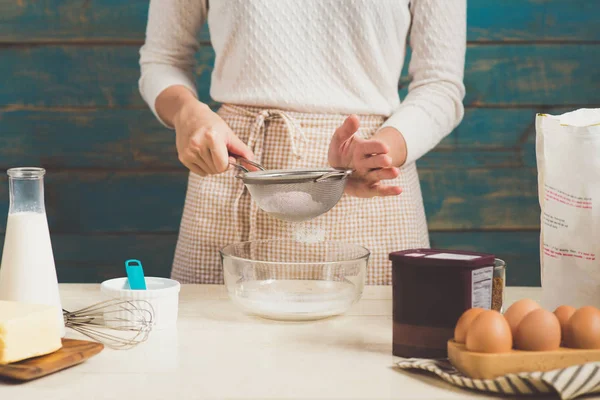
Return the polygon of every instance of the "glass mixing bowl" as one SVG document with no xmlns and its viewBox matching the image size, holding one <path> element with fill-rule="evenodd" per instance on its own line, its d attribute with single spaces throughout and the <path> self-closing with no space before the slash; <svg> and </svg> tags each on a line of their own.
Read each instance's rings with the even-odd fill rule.
<svg viewBox="0 0 600 400">
<path fill-rule="evenodd" d="M 265 240 L 238 243 L 227 246 L 220 251 L 225 283 L 229 295 L 233 302 L 245 312 L 267 318 L 283 320 L 307 320 L 325 318 L 346 312 L 362 295 L 370 252 L 363 247 L 347 243 L 329 242 L 307 243 L 290 240 Z"/>
</svg>

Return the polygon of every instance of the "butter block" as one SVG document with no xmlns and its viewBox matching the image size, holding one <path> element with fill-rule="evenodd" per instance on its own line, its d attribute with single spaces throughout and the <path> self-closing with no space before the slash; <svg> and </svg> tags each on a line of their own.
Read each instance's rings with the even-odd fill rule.
<svg viewBox="0 0 600 400">
<path fill-rule="evenodd" d="M 0 301 L 0 365 L 19 361 L 30 358 L 45 355 L 62 348 L 61 335 L 62 330 L 56 315 L 57 310 L 53 306 L 30 304 L 8 301 Z"/>
</svg>

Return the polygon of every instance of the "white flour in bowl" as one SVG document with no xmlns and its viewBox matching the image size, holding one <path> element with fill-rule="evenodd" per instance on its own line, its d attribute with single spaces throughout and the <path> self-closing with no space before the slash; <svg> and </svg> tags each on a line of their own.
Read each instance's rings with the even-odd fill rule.
<svg viewBox="0 0 600 400">
<path fill-rule="evenodd" d="M 351 307 L 360 295 L 355 285 L 349 281 L 297 280 L 281 280 L 276 279 L 264 281 L 249 281 L 238 284 L 233 293 L 233 301 L 250 313 L 279 320 L 309 320 L 323 318 L 344 313 Z"/>
</svg>

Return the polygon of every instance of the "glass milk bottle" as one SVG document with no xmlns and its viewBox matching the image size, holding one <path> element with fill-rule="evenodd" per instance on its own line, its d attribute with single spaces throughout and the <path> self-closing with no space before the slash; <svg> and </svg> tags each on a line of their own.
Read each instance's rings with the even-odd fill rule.
<svg viewBox="0 0 600 400">
<path fill-rule="evenodd" d="M 57 318 L 60 318 L 64 337 L 64 323 L 54 260 L 44 202 L 44 178 L 45 170 L 41 168 L 13 168 L 8 170 L 10 195 L 10 203 L 6 229 L 6 233 L 0 268 L 0 300 L 16 301 L 26 303 L 46 304 L 56 306 L 57 310 Z"/>
</svg>

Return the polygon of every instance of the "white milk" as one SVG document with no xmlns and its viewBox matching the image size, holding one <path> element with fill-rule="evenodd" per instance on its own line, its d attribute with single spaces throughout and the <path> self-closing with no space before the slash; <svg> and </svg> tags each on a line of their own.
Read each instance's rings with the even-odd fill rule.
<svg viewBox="0 0 600 400">
<path fill-rule="evenodd" d="M 64 337 L 64 323 L 52 248 L 46 214 L 34 212 L 19 212 L 8 215 L 5 240 L 0 270 L 0 300 L 19 301 L 19 302 L 55 305 L 63 328 Z"/>
</svg>

